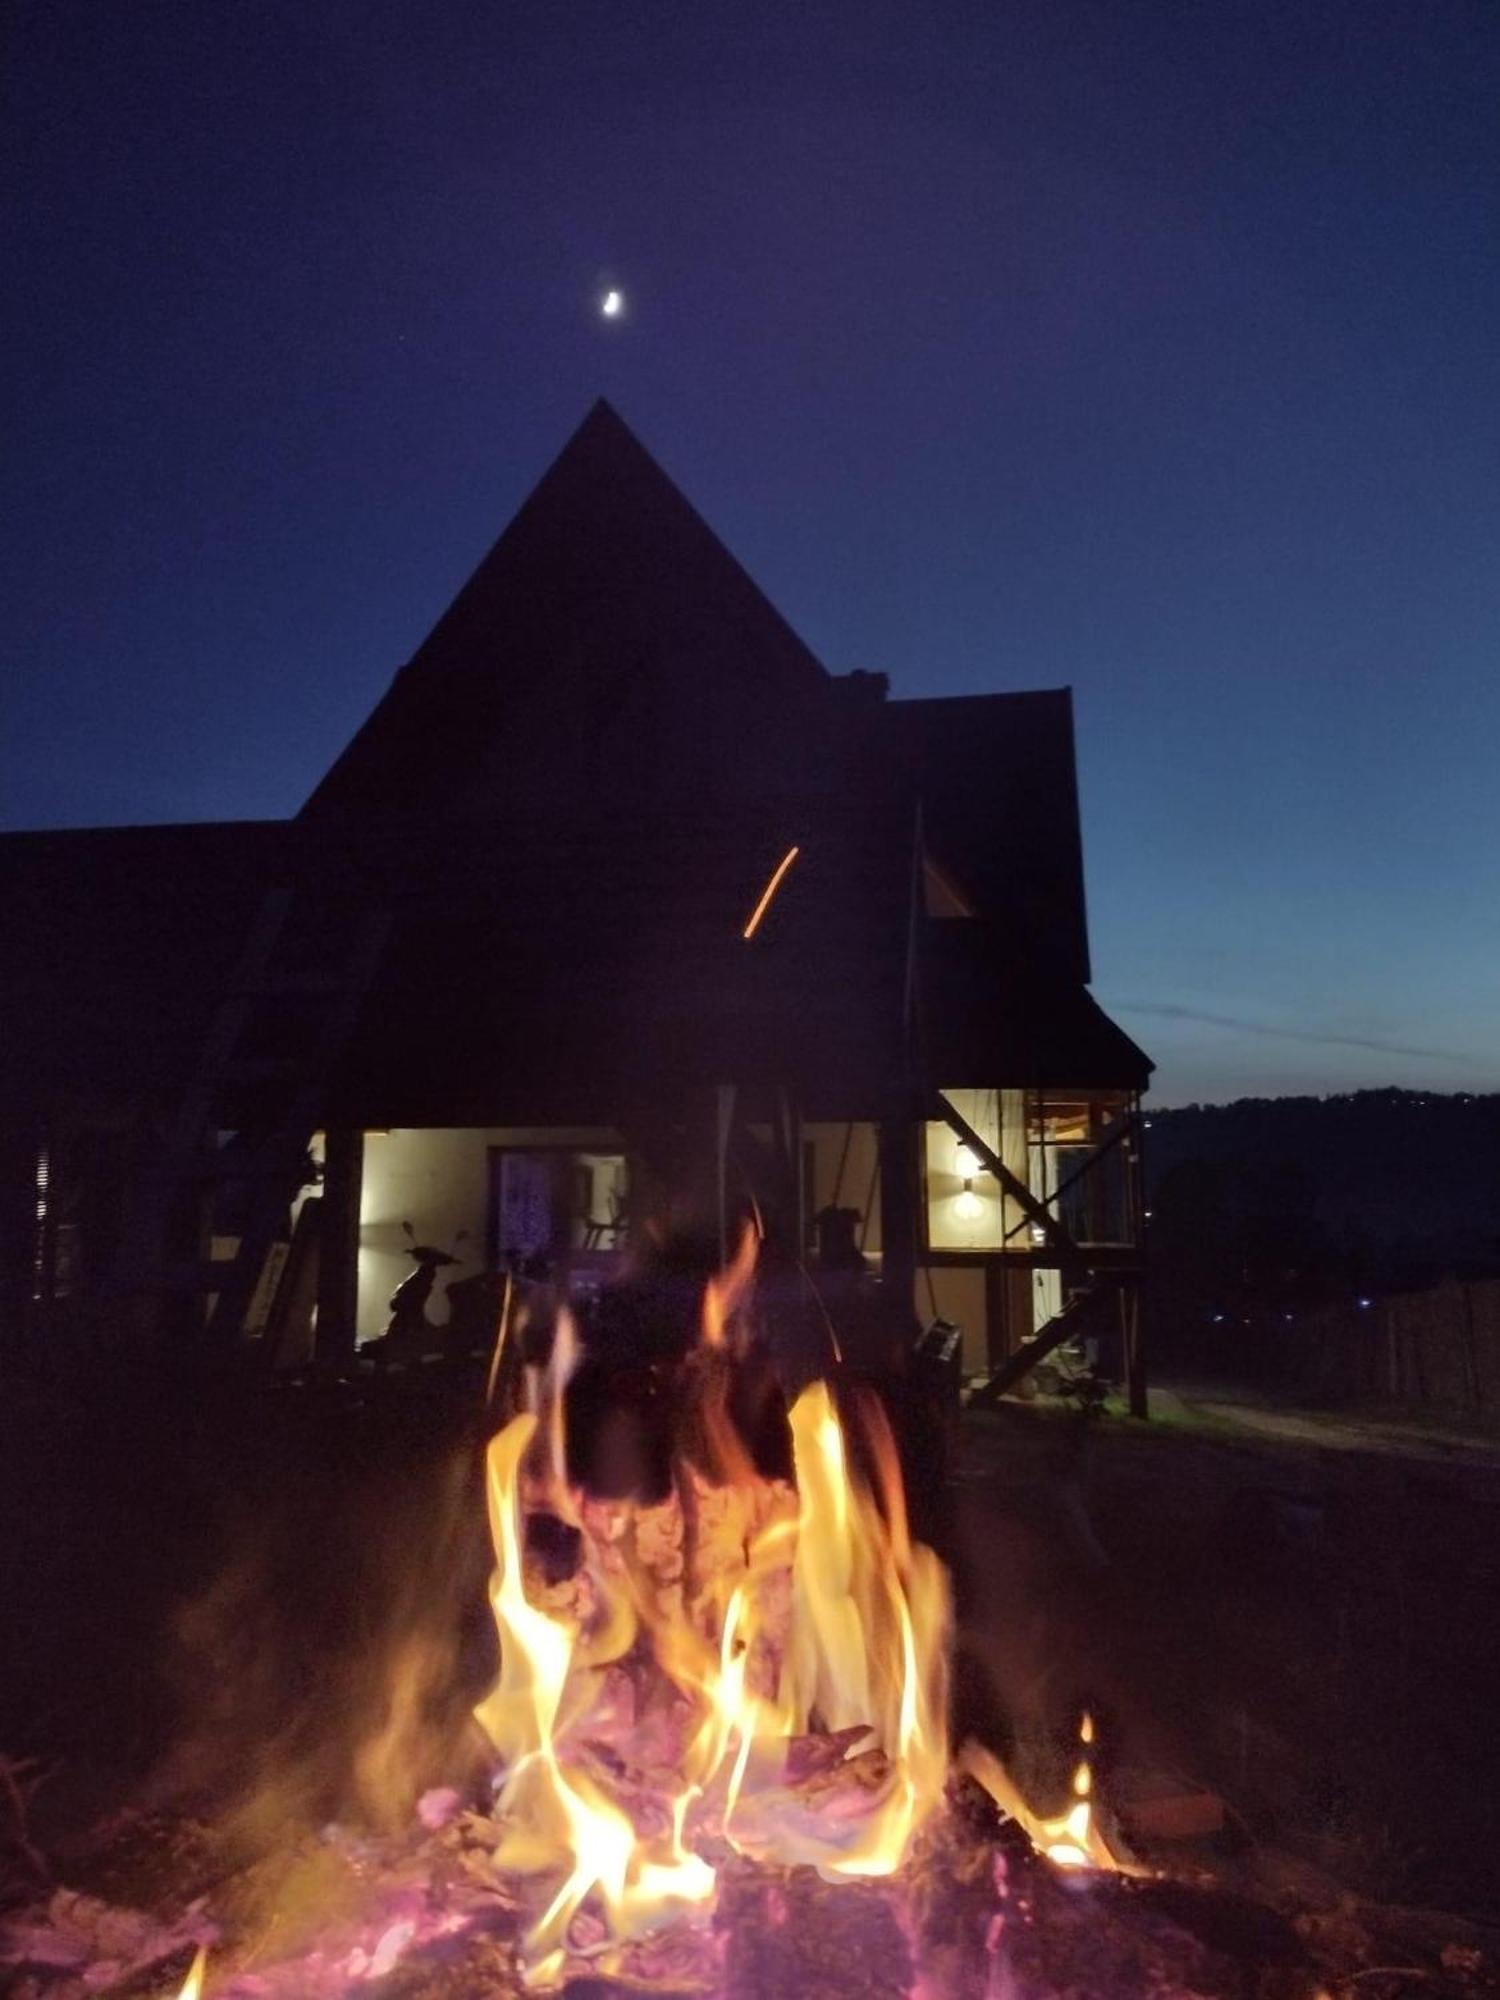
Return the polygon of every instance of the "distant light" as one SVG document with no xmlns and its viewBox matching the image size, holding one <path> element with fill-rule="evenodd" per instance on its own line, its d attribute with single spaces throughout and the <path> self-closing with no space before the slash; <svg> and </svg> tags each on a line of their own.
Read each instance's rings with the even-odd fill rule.
<svg viewBox="0 0 1500 2000">
<path fill-rule="evenodd" d="M 1356 1302 L 1358 1307 L 1362 1309 L 1369 1309 L 1374 1303 L 1373 1299 L 1365 1296 L 1360 1296 Z"/>
<path fill-rule="evenodd" d="M 614 319 L 623 316 L 625 308 L 625 297 L 619 289 L 609 288 L 604 292 L 600 309 L 604 317 Z"/>
<path fill-rule="evenodd" d="M 1216 1313 L 1211 1316 L 1213 1324 L 1218 1324 L 1223 1322 L 1226 1316 L 1222 1313 Z"/>
</svg>

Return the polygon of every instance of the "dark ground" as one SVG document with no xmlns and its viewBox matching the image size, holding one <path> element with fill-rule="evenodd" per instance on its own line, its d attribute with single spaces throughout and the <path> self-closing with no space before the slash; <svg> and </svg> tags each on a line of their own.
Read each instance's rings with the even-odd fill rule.
<svg viewBox="0 0 1500 2000">
<path fill-rule="evenodd" d="M 1101 1795 L 1142 1769 L 1201 1782 L 1226 1799 L 1247 1865 L 1272 1848 L 1365 1895 L 1489 1917 L 1500 1913 L 1500 1870 L 1495 1857 L 1500 1764 L 1494 1693 L 1500 1686 L 1500 1451 L 1410 1456 L 1378 1439 L 1366 1450 L 1241 1431 L 1225 1418 L 1141 1426 L 1107 1418 L 1085 1436 L 1068 1416 L 1007 1405 L 991 1417 L 968 1417 L 958 1482 L 961 1618 L 967 1649 L 982 1656 L 1019 1737 L 1019 1762 L 1060 1739 L 1084 1701 L 1102 1714 Z"/>
<path fill-rule="evenodd" d="M 1065 1772 L 1081 1705 L 1100 1715 L 1100 1793 L 1142 1768 L 1201 1780 L 1230 1800 L 1239 1845 L 1288 1852 L 1365 1894 L 1492 1918 L 1500 1914 L 1494 1843 L 1500 1764 L 1493 1695 L 1500 1682 L 1500 1458 L 1427 1459 L 1108 1419 L 1085 1433 L 1066 1417 L 1013 1406 L 966 1420 L 953 1492 L 961 1630 L 961 1722 L 1008 1738 L 1018 1777 L 1041 1787 Z M 415 1660 L 450 1697 L 422 1704 L 420 1735 L 436 1762 L 489 1671 L 485 1533 L 478 1496 L 474 1380 L 429 1368 L 376 1386 L 358 1403 L 323 1389 L 94 1377 L 87 1389 L 12 1383 L 0 1409 L 0 1753 L 51 1768 L 32 1813 L 43 1840 L 112 1802 L 190 1736 L 205 1782 L 244 1772 L 273 1743 L 285 1810 L 339 1811 L 354 1785 L 354 1744 L 380 1721 L 394 1662 Z"/>
</svg>

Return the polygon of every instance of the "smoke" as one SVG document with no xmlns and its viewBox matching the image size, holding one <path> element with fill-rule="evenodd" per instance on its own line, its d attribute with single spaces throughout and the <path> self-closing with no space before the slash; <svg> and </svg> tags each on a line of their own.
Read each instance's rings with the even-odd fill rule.
<svg viewBox="0 0 1500 2000">
<path fill-rule="evenodd" d="M 170 1796 L 189 1792 L 211 1799 L 231 1845 L 255 1857 L 286 1839 L 289 1830 L 349 1817 L 387 1829 L 407 1822 L 422 1790 L 478 1776 L 484 1750 L 470 1711 L 493 1671 L 493 1643 L 483 1595 L 488 1555 L 474 1450 L 460 1449 L 421 1465 L 330 1466 L 286 1483 L 256 1521 L 237 1524 L 233 1552 L 208 1589 L 183 1606 L 175 1622 L 169 1669 L 180 1711 L 179 1741 L 157 1783 Z"/>
</svg>

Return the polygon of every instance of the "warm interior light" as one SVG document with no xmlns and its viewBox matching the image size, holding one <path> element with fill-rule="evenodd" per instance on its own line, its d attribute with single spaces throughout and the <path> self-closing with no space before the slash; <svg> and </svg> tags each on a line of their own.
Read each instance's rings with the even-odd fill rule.
<svg viewBox="0 0 1500 2000">
<path fill-rule="evenodd" d="M 966 1142 L 959 1140 L 955 1148 L 955 1171 L 967 1181 L 982 1170 L 982 1162 L 972 1148 Z"/>
<path fill-rule="evenodd" d="M 983 1202 L 980 1196 L 973 1190 L 972 1183 L 966 1179 L 964 1188 L 955 1199 L 955 1214 L 967 1219 L 977 1218 L 983 1212 Z"/>
</svg>

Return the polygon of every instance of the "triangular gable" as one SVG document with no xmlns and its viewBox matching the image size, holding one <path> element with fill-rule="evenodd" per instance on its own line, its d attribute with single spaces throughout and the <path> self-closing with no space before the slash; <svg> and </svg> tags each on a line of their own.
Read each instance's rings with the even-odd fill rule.
<svg viewBox="0 0 1500 2000">
<path fill-rule="evenodd" d="M 829 676 L 609 405 L 599 401 L 306 804 L 305 814 L 443 810 L 468 816 L 532 805 L 574 813 L 620 797 L 742 790 L 754 783 L 795 784 L 824 704 Z"/>
</svg>

